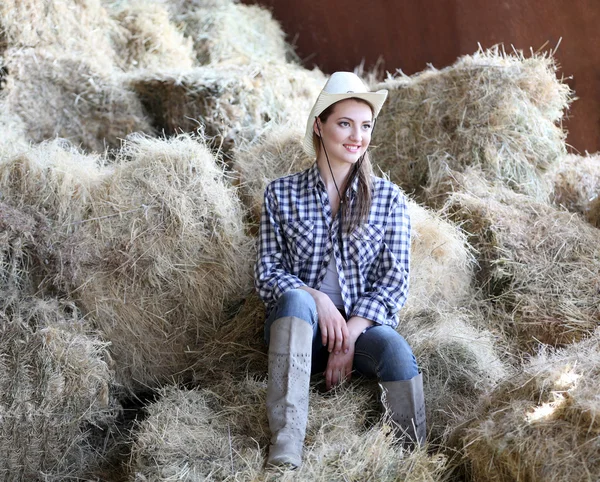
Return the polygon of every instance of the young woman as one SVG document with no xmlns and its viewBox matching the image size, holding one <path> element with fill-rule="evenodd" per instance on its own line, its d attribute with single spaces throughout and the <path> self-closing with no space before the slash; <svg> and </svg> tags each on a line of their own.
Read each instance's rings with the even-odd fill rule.
<svg viewBox="0 0 600 482">
<path fill-rule="evenodd" d="M 425 436 L 425 416 L 422 380 L 412 351 L 402 336 L 396 331 L 398 311 L 406 301 L 409 277 L 410 223 L 403 194 L 396 185 L 373 175 L 367 151 L 376 118 L 387 96 L 387 91 L 370 92 L 356 74 L 336 71 L 330 78 L 317 99 L 307 122 L 304 150 L 317 161 L 306 171 L 275 180 L 266 187 L 260 226 L 258 259 L 255 268 L 255 286 L 267 309 L 265 339 L 269 346 L 267 409 L 272 437 L 267 464 L 300 466 L 307 419 L 310 374 L 324 371 L 327 390 L 350 378 L 353 370 L 365 376 L 379 379 L 385 393 L 385 401 L 400 432 L 414 442 L 423 443 Z"/>
</svg>

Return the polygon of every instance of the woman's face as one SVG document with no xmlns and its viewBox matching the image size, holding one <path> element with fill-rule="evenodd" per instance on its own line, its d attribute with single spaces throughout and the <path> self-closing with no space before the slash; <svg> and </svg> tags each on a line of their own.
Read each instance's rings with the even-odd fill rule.
<svg viewBox="0 0 600 482">
<path fill-rule="evenodd" d="M 370 144 L 372 125 L 372 110 L 368 104 L 352 99 L 346 99 L 335 104 L 332 112 L 324 123 L 320 121 L 321 135 L 321 140 L 325 145 L 330 162 L 340 164 L 346 163 L 353 164 L 364 154 Z M 316 123 L 313 130 L 319 135 Z M 324 155 L 322 146 L 318 156 Z"/>
</svg>

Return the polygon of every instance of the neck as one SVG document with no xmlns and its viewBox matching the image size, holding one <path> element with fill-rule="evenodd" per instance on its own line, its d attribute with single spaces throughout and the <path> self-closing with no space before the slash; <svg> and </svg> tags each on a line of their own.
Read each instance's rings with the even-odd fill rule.
<svg viewBox="0 0 600 482">
<path fill-rule="evenodd" d="M 337 182 L 337 186 L 341 193 L 349 176 L 353 166 L 349 164 L 345 163 L 341 165 L 331 161 L 331 171 L 330 169 L 325 155 L 321 152 L 317 159 L 317 165 L 322 179 L 327 189 L 335 189 L 335 185 Z M 332 174 L 335 178 L 335 184 Z"/>
</svg>

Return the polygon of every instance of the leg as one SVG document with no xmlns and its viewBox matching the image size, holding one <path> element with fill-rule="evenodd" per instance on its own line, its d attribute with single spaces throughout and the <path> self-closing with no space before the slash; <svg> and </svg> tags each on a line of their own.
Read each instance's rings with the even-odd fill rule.
<svg viewBox="0 0 600 482">
<path fill-rule="evenodd" d="M 426 430 L 425 408 L 422 377 L 418 370 L 416 360 L 409 345 L 403 337 L 392 328 L 388 326 L 374 326 L 361 335 L 357 340 L 355 348 L 354 366 L 359 373 L 371 378 L 378 378 L 382 387 L 384 404 L 391 413 L 393 420 L 397 425 L 401 434 L 406 434 L 413 443 L 423 444 L 425 442 Z"/>
<path fill-rule="evenodd" d="M 291 290 L 283 295 L 265 323 L 265 339 L 269 346 L 268 358 L 267 413 L 272 436 L 267 465 L 291 465 L 297 467 L 301 465 L 302 452 L 307 420 L 312 345 L 318 328 L 316 309 L 312 295 L 302 290 Z"/>
</svg>

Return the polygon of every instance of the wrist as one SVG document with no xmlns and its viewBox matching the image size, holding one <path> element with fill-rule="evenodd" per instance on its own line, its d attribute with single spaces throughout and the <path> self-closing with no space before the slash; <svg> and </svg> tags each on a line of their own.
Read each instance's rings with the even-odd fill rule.
<svg viewBox="0 0 600 482">
<path fill-rule="evenodd" d="M 361 317 L 355 316 L 349 319 L 347 323 L 347 327 L 349 332 L 349 336 L 351 340 L 355 341 L 363 332 L 367 328 L 375 324 L 370 320 Z"/>
</svg>

